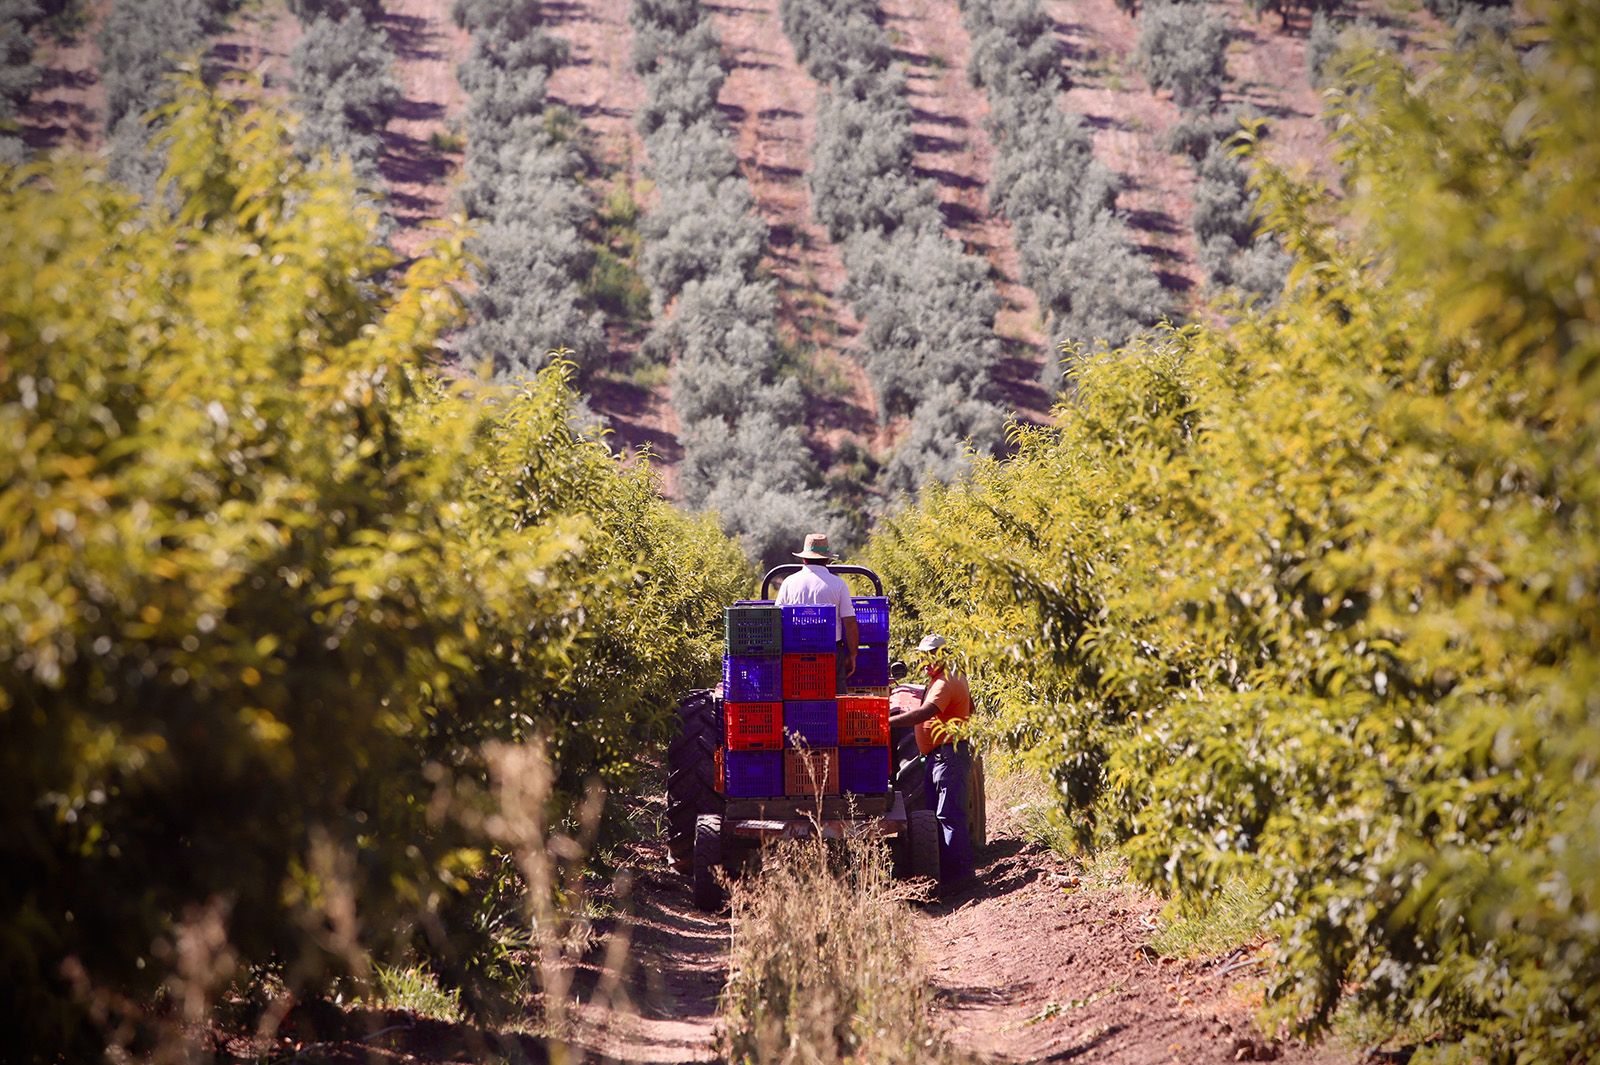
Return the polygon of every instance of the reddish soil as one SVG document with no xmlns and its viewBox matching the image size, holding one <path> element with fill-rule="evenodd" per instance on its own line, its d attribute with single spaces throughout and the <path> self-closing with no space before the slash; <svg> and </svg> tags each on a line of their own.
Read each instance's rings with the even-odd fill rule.
<svg viewBox="0 0 1600 1065">
<path fill-rule="evenodd" d="M 452 209 L 452 182 L 463 161 L 453 127 L 459 124 L 465 101 L 455 70 L 467 55 L 471 40 L 449 17 L 449 5 L 436 0 L 389 0 L 383 22 L 396 55 L 395 73 L 403 94 L 388 125 L 380 167 L 390 189 L 390 206 L 399 227 L 393 242 L 402 255 L 415 255 L 429 239 L 426 223 L 446 216 Z"/>
<path fill-rule="evenodd" d="M 1158 956 L 1150 944 L 1162 906 L 1157 898 L 1129 886 L 1082 886 L 1079 876 L 1044 848 L 1004 833 L 985 850 L 976 887 L 930 910 L 921 929 L 925 966 L 936 991 L 938 1017 L 952 1041 L 994 1061 L 1066 1061 L 1078 1058 L 1122 1065 L 1270 1060 L 1325 1065 L 1355 1062 L 1353 1054 L 1335 1046 L 1312 1048 L 1274 1043 L 1261 1037 L 1251 1018 L 1261 999 L 1258 953 L 1245 949 L 1216 958 L 1184 962 Z"/>
<path fill-rule="evenodd" d="M 727 976 L 728 918 L 702 913 L 692 908 L 684 879 L 666 870 L 664 846 L 653 843 L 640 845 L 633 851 L 628 872 L 635 885 L 621 901 L 628 915 L 619 927 L 628 938 L 629 949 L 622 995 L 612 1002 L 593 1002 L 580 1009 L 574 1044 L 586 1053 L 606 1060 L 653 1065 L 714 1060 L 718 1003 Z"/>
<path fill-rule="evenodd" d="M 84 30 L 63 41 L 48 35 L 39 35 L 34 60 L 41 71 L 41 80 L 20 115 L 23 141 L 34 150 L 65 148 L 92 152 L 103 139 L 105 92 L 97 73 L 101 55 L 94 36 L 109 7 L 107 0 L 88 4 Z"/>
</svg>

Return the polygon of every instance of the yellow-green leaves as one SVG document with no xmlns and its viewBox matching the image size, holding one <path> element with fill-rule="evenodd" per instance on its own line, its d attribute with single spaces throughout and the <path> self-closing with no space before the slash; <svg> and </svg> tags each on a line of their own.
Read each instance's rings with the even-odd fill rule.
<svg viewBox="0 0 1600 1065">
<path fill-rule="evenodd" d="M 296 162 L 280 119 L 243 86 L 215 92 L 191 79 L 163 119 L 169 169 L 163 193 L 144 204 L 72 159 L 5 173 L 0 198 L 0 608 L 0 804 L 7 826 L 0 864 L 26 873 L 0 888 L 5 1015 L 33 1018 L 32 1047 L 62 1047 L 89 1030 L 72 1020 L 54 965 L 72 955 L 98 988 L 136 993 L 164 977 L 150 949 L 187 907 L 225 900 L 230 945 L 246 961 L 281 959 L 293 983 L 364 962 L 330 954 L 313 903 L 334 888 L 353 892 L 365 950 L 392 947 L 466 882 L 459 856 L 482 844 L 474 816 L 446 800 L 479 775 L 482 743 L 545 734 L 559 761 L 558 796 L 577 794 L 587 777 L 626 780 L 679 690 L 713 676 L 715 620 L 746 574 L 736 548 L 709 523 L 681 516 L 661 501 L 647 467 L 626 468 L 569 422 L 574 396 L 560 367 L 515 390 L 449 387 L 427 372 L 441 336 L 458 322 L 462 234 L 445 228 L 433 250 L 398 272 L 347 169 Z M 452 927 L 455 966 L 471 964 L 471 927 Z M 322 884 L 330 868 L 349 883 Z"/>
<path fill-rule="evenodd" d="M 1168 890 L 1199 897 L 1245 866 L 1272 887 L 1284 966 L 1271 993 L 1278 1018 L 1310 1030 L 1324 1026 L 1348 991 L 1390 1015 L 1460 1037 L 1482 1060 L 1536 1062 L 1580 1059 L 1600 1018 L 1600 886 L 1599 809 L 1600 477 L 1597 263 L 1600 3 L 1542 7 L 1524 53 L 1490 46 L 1448 59 L 1421 85 L 1384 60 L 1370 61 L 1341 128 L 1360 234 L 1342 236 L 1318 196 L 1270 168 L 1257 172 L 1267 216 L 1299 259 L 1280 308 L 1215 327 L 1193 327 L 1079 366 L 1054 430 L 1017 433 L 1017 452 L 891 520 L 871 553 L 915 617 L 967 647 L 977 695 L 997 733 L 1050 769 L 1080 840 L 1122 842 L 1138 875 Z"/>
</svg>

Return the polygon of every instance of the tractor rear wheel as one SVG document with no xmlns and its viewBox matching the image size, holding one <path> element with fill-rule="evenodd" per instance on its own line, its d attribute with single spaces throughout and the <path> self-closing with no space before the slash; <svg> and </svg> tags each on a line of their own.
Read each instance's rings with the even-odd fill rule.
<svg viewBox="0 0 1600 1065">
<path fill-rule="evenodd" d="M 910 877 L 938 879 L 940 868 L 939 856 L 940 828 L 935 814 L 930 810 L 923 809 L 909 812 L 907 831 L 907 872 Z"/>
<path fill-rule="evenodd" d="M 722 907 L 724 900 L 723 886 L 718 877 L 724 868 L 723 821 L 721 815 L 709 814 L 696 818 L 693 840 L 692 894 L 694 905 L 701 910 L 716 911 Z"/>
<path fill-rule="evenodd" d="M 681 702 L 678 711 L 680 730 L 667 749 L 667 789 L 668 852 L 672 865 L 681 871 L 689 868 L 694 850 L 697 819 L 703 815 L 723 813 L 725 799 L 716 789 L 715 752 L 722 742 L 721 702 L 708 690 L 694 691 Z"/>
</svg>

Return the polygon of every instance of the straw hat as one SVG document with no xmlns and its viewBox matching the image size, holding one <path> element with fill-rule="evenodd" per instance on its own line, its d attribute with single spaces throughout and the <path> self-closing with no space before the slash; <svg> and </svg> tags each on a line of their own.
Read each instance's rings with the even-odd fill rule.
<svg viewBox="0 0 1600 1065">
<path fill-rule="evenodd" d="M 803 550 L 792 554 L 797 558 L 814 561 L 831 561 L 835 558 L 829 547 L 827 533 L 813 533 L 806 536 Z"/>
</svg>

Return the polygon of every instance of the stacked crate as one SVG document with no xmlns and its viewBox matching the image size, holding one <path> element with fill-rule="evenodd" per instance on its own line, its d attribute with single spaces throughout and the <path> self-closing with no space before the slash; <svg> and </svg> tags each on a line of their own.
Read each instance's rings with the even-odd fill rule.
<svg viewBox="0 0 1600 1065">
<path fill-rule="evenodd" d="M 794 605 L 781 607 L 782 620 L 785 763 L 785 793 L 792 797 L 811 797 L 840 793 L 840 779 L 837 689 L 837 609 L 830 605 Z"/>
<path fill-rule="evenodd" d="M 771 602 L 741 601 L 725 609 L 725 650 L 723 680 L 725 745 L 721 767 L 725 794 L 731 798 L 769 798 L 784 795 L 784 736 L 783 727 L 781 614 Z"/>
<path fill-rule="evenodd" d="M 886 695 L 889 683 L 889 606 L 887 597 L 854 597 L 852 601 L 859 632 L 859 645 L 855 669 L 845 683 L 851 691 L 870 691 L 875 694 L 881 692 Z"/>
<path fill-rule="evenodd" d="M 816 797 L 848 793 L 880 796 L 891 790 L 888 716 L 887 599 L 867 596 L 854 600 L 862 643 L 846 696 L 837 694 L 837 610 L 831 606 L 777 606 L 767 601 L 740 601 L 725 611 L 724 706 L 725 746 L 720 763 L 725 793 L 730 798 Z"/>
<path fill-rule="evenodd" d="M 889 605 L 886 597 L 854 597 L 852 603 L 858 627 L 859 639 L 856 666 L 847 681 L 847 693 L 840 700 L 841 784 L 844 792 L 860 794 L 884 794 L 891 790 L 892 761 L 890 744 L 888 687 L 889 683 Z"/>
</svg>

